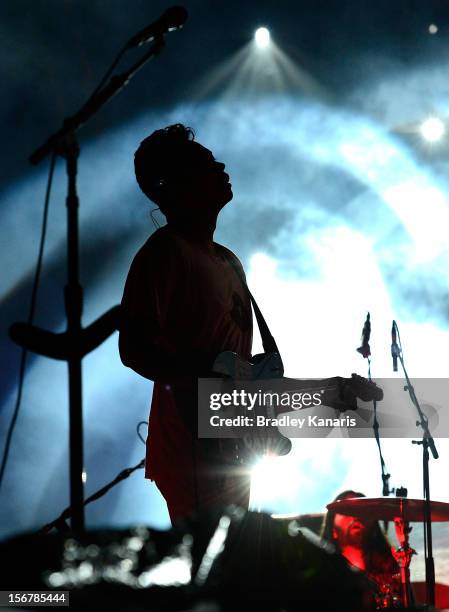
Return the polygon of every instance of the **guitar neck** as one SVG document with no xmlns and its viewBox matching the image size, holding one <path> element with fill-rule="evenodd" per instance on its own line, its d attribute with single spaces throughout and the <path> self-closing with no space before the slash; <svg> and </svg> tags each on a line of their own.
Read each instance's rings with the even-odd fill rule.
<svg viewBox="0 0 449 612">
<path fill-rule="evenodd" d="M 274 388 L 283 388 L 282 393 L 269 390 L 263 392 L 263 402 L 261 390 L 251 394 L 254 399 L 253 405 L 266 406 L 272 413 L 280 414 L 304 408 L 322 405 L 332 406 L 339 409 L 357 408 L 356 396 L 365 401 L 381 401 L 384 393 L 374 383 L 354 374 L 348 379 L 337 377 L 318 380 L 303 380 L 291 379 L 283 377 L 283 366 L 279 354 L 275 353 L 269 354 L 253 363 L 248 362 L 240 358 L 236 353 L 225 351 L 217 356 L 213 366 L 213 371 L 235 381 L 254 383 L 258 381 L 265 381 L 265 389 L 272 380 Z M 278 400 L 276 404 L 268 403 L 270 396 Z M 284 401 L 279 402 L 278 396 L 282 396 Z"/>
</svg>

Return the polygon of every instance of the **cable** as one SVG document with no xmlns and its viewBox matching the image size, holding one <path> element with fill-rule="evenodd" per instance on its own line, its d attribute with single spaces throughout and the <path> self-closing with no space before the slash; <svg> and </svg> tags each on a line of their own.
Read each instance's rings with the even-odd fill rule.
<svg viewBox="0 0 449 612">
<path fill-rule="evenodd" d="M 397 335 L 398 343 L 402 360 L 402 364 L 404 368 L 404 372 L 405 370 L 405 361 L 404 361 L 402 345 L 400 335 L 399 329 L 395 320 L 393 323 Z"/>
<path fill-rule="evenodd" d="M 94 501 L 99 499 L 107 493 L 120 482 L 129 477 L 134 472 L 139 469 L 143 469 L 145 465 L 145 459 L 143 459 L 137 464 L 130 468 L 126 468 L 119 473 L 113 480 L 83 501 L 83 507 Z M 55 528 L 64 533 L 70 531 L 70 529 L 65 521 L 72 516 L 72 507 L 68 506 L 57 519 L 47 524 L 40 529 L 35 533 L 44 534 L 48 533 L 51 529 Z"/>
<path fill-rule="evenodd" d="M 150 213 L 150 217 L 152 222 L 155 227 L 155 229 L 157 229 L 161 227 L 157 220 L 155 219 L 154 214 L 157 211 L 161 209 L 158 207 L 156 208 L 151 210 Z"/>
<path fill-rule="evenodd" d="M 146 442 L 145 440 L 140 433 L 140 427 L 143 425 L 149 426 L 149 423 L 146 421 L 140 421 L 137 425 L 137 434 L 139 438 L 145 446 Z"/>
<path fill-rule="evenodd" d="M 376 400 L 373 400 L 373 424 L 374 436 L 377 444 L 381 467 L 381 475 L 383 486 L 382 491 L 382 495 L 387 497 L 390 493 L 389 482 L 391 474 L 386 472 L 386 465 L 383 457 L 380 440 L 379 433 L 379 423 L 377 417 L 377 404 Z M 371 367 L 371 360 L 368 356 L 368 380 L 372 382 Z"/>
<path fill-rule="evenodd" d="M 39 249 L 34 277 L 27 323 L 31 325 L 34 319 L 36 304 L 41 272 L 46 235 L 48 214 L 51 190 L 56 158 L 56 154 L 53 152 L 50 163 L 45 199 L 40 240 Z M 16 402 L 14 412 L 8 432 L 0 470 L 0 489 L 2 484 L 8 458 L 13 433 L 20 409 L 23 387 L 28 351 L 22 347 Z"/>
<path fill-rule="evenodd" d="M 138 469 L 143 469 L 145 465 L 145 459 L 142 459 L 137 465 L 123 470 L 109 483 L 88 498 L 84 500 L 83 505 L 84 506 L 98 499 L 106 494 L 111 489 L 120 482 L 131 475 L 135 471 Z M 42 527 L 37 533 L 48 533 L 51 529 L 56 528 L 61 533 L 66 533 L 70 532 L 70 529 L 66 522 L 72 515 L 72 509 L 70 505 L 62 512 L 58 518 Z M 140 421 L 137 425 L 137 434 L 142 443 L 146 445 L 146 442 L 140 434 L 140 429 L 142 425 L 149 425 L 147 421 Z"/>
<path fill-rule="evenodd" d="M 109 68 L 107 70 L 97 86 L 93 92 L 90 96 L 85 104 L 87 105 L 99 92 L 117 65 L 127 49 L 126 44 L 119 52 Z"/>
<path fill-rule="evenodd" d="M 109 483 L 83 501 L 83 506 L 84 506 L 98 499 L 106 494 L 111 489 L 120 482 L 131 475 L 135 471 L 138 469 L 143 469 L 145 465 L 145 459 L 142 459 L 137 465 L 123 470 Z M 70 505 L 62 512 L 58 518 L 42 527 L 37 533 L 47 533 L 55 528 L 61 533 L 69 533 L 70 529 L 66 522 L 72 515 L 72 509 Z M 137 425 L 137 434 L 144 445 L 145 441 L 140 433 L 140 428 L 143 424 L 148 426 L 148 421 L 140 421 Z"/>
</svg>

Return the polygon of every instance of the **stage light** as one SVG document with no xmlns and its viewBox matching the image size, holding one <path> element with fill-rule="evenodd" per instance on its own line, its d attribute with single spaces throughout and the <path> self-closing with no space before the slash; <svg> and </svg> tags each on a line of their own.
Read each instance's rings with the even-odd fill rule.
<svg viewBox="0 0 449 612">
<path fill-rule="evenodd" d="M 430 117 L 421 124 L 420 131 L 422 136 L 426 141 L 431 142 L 436 142 L 440 140 L 443 136 L 445 132 L 445 125 L 441 119 L 434 117 Z"/>
<path fill-rule="evenodd" d="M 433 35 L 437 33 L 438 32 L 438 28 L 436 24 L 430 24 L 428 29 L 429 33 Z"/>
<path fill-rule="evenodd" d="M 254 36 L 256 44 L 260 49 L 264 49 L 265 48 L 269 45 L 270 41 L 270 33 L 268 29 L 264 27 L 262 27 L 257 29 Z"/>
</svg>

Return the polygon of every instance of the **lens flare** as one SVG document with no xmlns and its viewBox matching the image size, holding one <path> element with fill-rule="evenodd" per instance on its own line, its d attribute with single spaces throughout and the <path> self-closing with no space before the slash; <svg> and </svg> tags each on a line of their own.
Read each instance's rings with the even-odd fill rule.
<svg viewBox="0 0 449 612">
<path fill-rule="evenodd" d="M 298 489 L 300 476 L 295 459 L 292 455 L 284 457 L 263 456 L 253 467 L 251 473 L 251 497 L 250 504 L 252 508 L 263 509 L 275 508 L 279 501 L 287 498 Z"/>
</svg>

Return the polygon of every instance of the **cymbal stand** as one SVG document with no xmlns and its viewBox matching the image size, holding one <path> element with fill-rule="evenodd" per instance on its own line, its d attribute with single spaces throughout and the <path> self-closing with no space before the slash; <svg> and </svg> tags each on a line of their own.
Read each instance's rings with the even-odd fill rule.
<svg viewBox="0 0 449 612">
<path fill-rule="evenodd" d="M 410 565 L 412 556 L 417 553 L 409 544 L 409 534 L 412 528 L 410 527 L 408 522 L 404 520 L 404 510 L 407 502 L 406 498 L 401 498 L 400 503 L 400 508 L 401 516 L 394 518 L 395 529 L 399 544 L 398 548 L 392 550 L 393 555 L 398 563 L 400 568 L 402 593 L 402 604 L 405 609 L 410 608 L 412 604 L 410 581 Z"/>
</svg>

